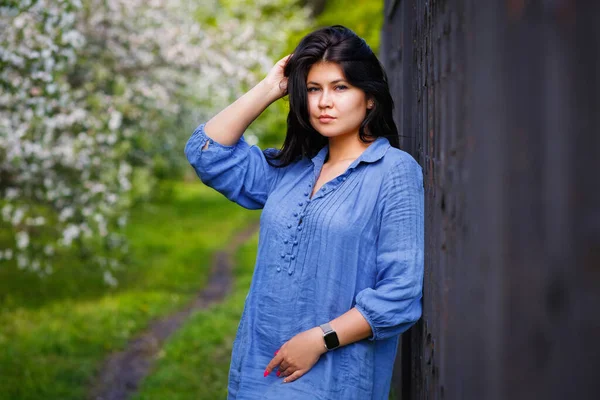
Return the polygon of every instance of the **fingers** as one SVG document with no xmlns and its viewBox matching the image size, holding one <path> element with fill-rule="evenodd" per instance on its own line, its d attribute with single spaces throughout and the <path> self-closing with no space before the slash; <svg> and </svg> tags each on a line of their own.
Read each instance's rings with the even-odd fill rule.
<svg viewBox="0 0 600 400">
<path fill-rule="evenodd" d="M 279 366 L 278 371 L 276 375 L 279 377 L 282 376 L 286 376 L 291 374 L 291 371 L 288 371 L 288 368 L 290 368 L 290 365 L 284 361 L 282 361 Z"/>
<path fill-rule="evenodd" d="M 289 60 L 293 54 L 290 54 L 286 56 L 279 60 L 276 64 L 277 65 L 283 69 L 286 65 Z"/>
<path fill-rule="evenodd" d="M 292 382 L 304 375 L 305 372 L 302 370 L 297 370 L 289 376 L 284 379 L 283 382 L 286 383 Z"/>
<path fill-rule="evenodd" d="M 272 370 L 278 366 L 281 362 L 283 360 L 283 356 L 279 354 L 276 354 L 267 366 L 264 373 L 264 377 L 268 376 Z"/>
<path fill-rule="evenodd" d="M 289 59 L 293 54 L 290 54 L 284 57 L 280 60 L 279 59 L 278 64 L 280 64 L 285 65 Z"/>
<path fill-rule="evenodd" d="M 274 357 L 269 363 L 266 368 L 264 373 L 264 377 L 268 376 L 275 368 L 279 368 L 276 374 L 277 377 L 285 377 L 284 381 L 285 383 L 294 381 L 303 375 L 306 371 L 295 370 L 296 367 L 294 367 L 284 360 L 283 355 L 279 354 L 279 350 L 277 350 Z"/>
<path fill-rule="evenodd" d="M 282 92 L 283 93 L 287 94 L 288 93 L 287 89 L 288 83 L 287 78 L 285 78 L 280 82 L 279 87 Z"/>
</svg>

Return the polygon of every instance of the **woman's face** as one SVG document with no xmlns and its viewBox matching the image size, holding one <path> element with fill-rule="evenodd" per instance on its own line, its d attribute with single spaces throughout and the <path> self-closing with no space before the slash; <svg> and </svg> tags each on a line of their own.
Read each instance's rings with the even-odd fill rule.
<svg viewBox="0 0 600 400">
<path fill-rule="evenodd" d="M 333 137 L 345 135 L 358 135 L 359 128 L 366 115 L 367 107 L 367 100 L 364 91 L 348 83 L 339 64 L 331 62 L 320 62 L 313 65 L 309 71 L 307 79 L 307 88 L 308 108 L 311 125 L 322 135 L 326 137 Z"/>
</svg>

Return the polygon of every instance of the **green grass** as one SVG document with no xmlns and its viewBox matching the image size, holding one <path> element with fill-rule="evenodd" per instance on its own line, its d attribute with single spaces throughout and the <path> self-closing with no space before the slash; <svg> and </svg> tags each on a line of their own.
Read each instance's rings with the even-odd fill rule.
<svg viewBox="0 0 600 400">
<path fill-rule="evenodd" d="M 258 236 L 254 235 L 253 239 L 242 246 L 236 254 L 235 279 L 233 290 L 225 301 L 207 310 L 196 312 L 179 331 L 174 334 L 167 343 L 153 372 L 143 382 L 135 400 L 145 400 L 224 399 L 227 395 L 228 370 L 233 342 L 242 313 L 244 301 L 250 285 L 256 254 Z"/>
<path fill-rule="evenodd" d="M 191 184 L 176 183 L 172 193 L 159 201 L 143 205 L 134 210 L 127 231 L 131 248 L 131 256 L 127 266 L 116 274 L 120 284 L 114 289 L 103 284 L 98 271 L 88 268 L 75 258 L 65 258 L 55 266 L 55 274 L 45 278 L 40 278 L 9 265 L 0 270 L 0 399 L 23 400 L 36 399 L 85 399 L 91 380 L 108 353 L 122 348 L 132 336 L 144 329 L 153 318 L 169 313 L 185 303 L 205 284 L 212 253 L 227 244 L 230 238 L 260 216 L 258 212 L 246 210 L 230 202 L 221 195 L 195 181 Z"/>
</svg>

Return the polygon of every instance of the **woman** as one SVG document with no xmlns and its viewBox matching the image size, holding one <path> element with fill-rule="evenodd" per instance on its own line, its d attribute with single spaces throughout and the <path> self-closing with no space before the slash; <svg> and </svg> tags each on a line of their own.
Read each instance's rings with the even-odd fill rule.
<svg viewBox="0 0 600 400">
<path fill-rule="evenodd" d="M 258 253 L 252 282 L 233 347 L 229 376 L 228 399 L 341 399 L 346 400 L 387 399 L 399 335 L 420 318 L 423 271 L 423 189 L 421 168 L 411 156 L 397 148 L 397 130 L 392 117 L 393 103 L 382 66 L 366 43 L 350 30 L 339 25 L 315 31 L 303 38 L 293 54 L 279 61 L 263 81 L 196 130 L 186 145 L 186 154 L 201 180 L 241 206 L 251 209 L 262 208 Z M 287 134 L 282 150 L 262 149 L 247 144 L 242 133 L 269 104 L 288 93 L 290 105 Z"/>
</svg>

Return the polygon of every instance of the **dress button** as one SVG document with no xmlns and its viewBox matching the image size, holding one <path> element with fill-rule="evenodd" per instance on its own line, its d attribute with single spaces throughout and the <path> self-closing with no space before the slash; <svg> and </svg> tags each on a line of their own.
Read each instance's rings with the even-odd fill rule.
<svg viewBox="0 0 600 400">
<path fill-rule="evenodd" d="M 283 253 L 280 254 L 281 258 L 285 258 L 285 254 Z"/>
<path fill-rule="evenodd" d="M 289 269 L 291 270 L 288 270 L 288 275 L 292 275 L 293 271 L 294 270 Z"/>
<path fill-rule="evenodd" d="M 307 192 L 305 192 L 304 195 L 307 196 L 310 194 Z"/>
<path fill-rule="evenodd" d="M 281 267 L 278 266 L 276 269 L 278 273 L 279 272 L 281 271 Z"/>
<path fill-rule="evenodd" d="M 345 181 L 346 179 L 345 175 L 343 178 L 342 176 L 342 181 Z"/>
<path fill-rule="evenodd" d="M 291 255 L 290 259 L 291 258 L 293 261 L 295 259 L 295 255 Z"/>
<path fill-rule="evenodd" d="M 303 202 L 299 202 L 298 205 L 301 206 L 303 205 Z"/>
<path fill-rule="evenodd" d="M 290 228 L 292 227 L 292 224 L 290 223 L 288 223 L 287 227 Z"/>
<path fill-rule="evenodd" d="M 289 240 L 287 239 L 285 239 L 283 240 L 284 244 L 288 244 Z"/>
<path fill-rule="evenodd" d="M 294 217 L 297 217 L 299 215 L 297 214 L 299 213 L 295 212 L 293 213 Z"/>
<path fill-rule="evenodd" d="M 293 242 L 293 245 L 297 245 L 298 243 L 297 239 L 296 241 L 295 239 Z"/>
<path fill-rule="evenodd" d="M 297 230 L 298 228 L 298 231 L 301 231 L 302 230 L 302 226 L 298 226 Z"/>
</svg>

